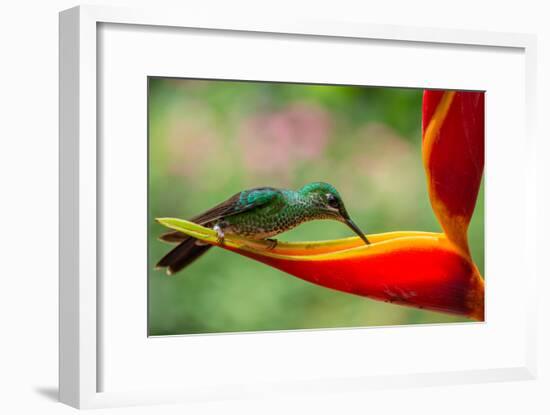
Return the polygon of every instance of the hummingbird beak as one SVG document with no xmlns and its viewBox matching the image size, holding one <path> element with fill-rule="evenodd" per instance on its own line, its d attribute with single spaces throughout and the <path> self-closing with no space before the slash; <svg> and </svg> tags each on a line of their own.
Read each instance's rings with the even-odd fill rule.
<svg viewBox="0 0 550 415">
<path fill-rule="evenodd" d="M 355 223 L 349 217 L 345 217 L 347 218 L 344 218 L 345 223 L 368 245 L 371 243 L 368 239 Z"/>
</svg>

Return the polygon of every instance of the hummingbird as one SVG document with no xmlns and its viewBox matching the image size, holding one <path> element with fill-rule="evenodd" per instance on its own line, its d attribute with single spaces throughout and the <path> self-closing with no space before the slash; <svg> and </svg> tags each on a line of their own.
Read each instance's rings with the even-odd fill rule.
<svg viewBox="0 0 550 415">
<path fill-rule="evenodd" d="M 279 189 L 271 187 L 261 187 L 244 190 L 206 211 L 190 219 L 191 222 L 213 229 L 217 234 L 218 241 L 222 244 L 226 234 L 233 234 L 256 240 L 266 240 L 270 242 L 270 248 L 274 249 L 278 241 L 270 238 L 306 222 L 319 219 L 330 219 L 342 222 L 351 228 L 367 245 L 371 243 L 350 217 L 338 192 L 334 186 L 323 182 L 312 182 L 295 191 L 287 189 Z M 166 269 L 168 276 L 177 273 L 208 251 L 213 246 L 177 231 L 172 231 L 161 235 L 159 239 L 165 242 L 178 244 L 157 263 L 156 269 Z"/>
</svg>

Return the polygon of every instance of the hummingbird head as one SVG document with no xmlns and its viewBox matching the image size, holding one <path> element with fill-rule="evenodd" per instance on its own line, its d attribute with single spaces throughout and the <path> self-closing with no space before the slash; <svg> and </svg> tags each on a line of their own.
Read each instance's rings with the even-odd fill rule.
<svg viewBox="0 0 550 415">
<path fill-rule="evenodd" d="M 309 183 L 300 189 L 300 193 L 310 198 L 321 216 L 337 220 L 344 223 L 352 229 L 366 244 L 371 244 L 364 234 L 349 216 L 342 199 L 335 187 L 327 183 L 321 182 L 316 182 L 314 183 Z"/>
</svg>

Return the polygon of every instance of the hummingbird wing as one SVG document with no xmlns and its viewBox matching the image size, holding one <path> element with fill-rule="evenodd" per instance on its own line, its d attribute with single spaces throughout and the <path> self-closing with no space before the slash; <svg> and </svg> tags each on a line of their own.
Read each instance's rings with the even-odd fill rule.
<svg viewBox="0 0 550 415">
<path fill-rule="evenodd" d="M 269 204 L 283 197 L 281 190 L 270 187 L 260 187 L 243 191 L 234 195 L 225 201 L 202 213 L 190 219 L 190 221 L 201 225 L 206 225 L 229 216 L 240 214 Z"/>
<path fill-rule="evenodd" d="M 201 225 L 209 225 L 220 219 L 249 211 L 266 205 L 283 197 L 281 190 L 270 187 L 259 187 L 239 192 L 231 197 L 210 209 L 190 219 L 190 221 Z M 161 241 L 169 243 L 180 243 L 188 237 L 184 234 L 177 231 L 171 231 L 158 236 Z"/>
</svg>

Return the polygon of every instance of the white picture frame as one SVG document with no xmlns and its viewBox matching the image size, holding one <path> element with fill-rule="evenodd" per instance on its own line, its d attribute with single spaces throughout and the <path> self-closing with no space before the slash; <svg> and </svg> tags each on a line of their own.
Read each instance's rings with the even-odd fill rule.
<svg viewBox="0 0 550 415">
<path fill-rule="evenodd" d="M 537 372 L 534 346 L 536 311 L 534 294 L 535 276 L 534 262 L 536 233 L 533 216 L 535 195 L 534 180 L 535 139 L 533 133 L 536 81 L 535 77 L 536 39 L 533 35 L 467 31 L 370 24 L 361 25 L 339 22 L 301 21 L 262 21 L 215 16 L 179 15 L 160 9 L 142 11 L 94 6 L 80 6 L 60 13 L 60 400 L 74 407 L 85 408 L 254 397 L 280 394 L 285 395 L 347 391 L 383 385 L 393 387 L 405 385 L 466 383 L 511 380 L 532 379 Z M 518 93 L 524 93 L 520 133 L 525 139 L 521 150 L 522 168 L 516 183 L 523 188 L 524 202 L 516 207 L 524 213 L 522 246 L 523 253 L 525 289 L 521 314 L 509 326 L 523 335 L 508 362 L 504 345 L 501 358 L 483 367 L 483 361 L 465 370 L 451 369 L 437 370 L 437 362 L 423 370 L 413 367 L 407 375 L 400 372 L 361 373 L 361 366 L 344 376 L 327 363 L 326 376 L 314 375 L 312 379 L 286 379 L 283 373 L 259 383 L 254 376 L 237 384 L 220 384 L 206 380 L 196 388 L 166 385 L 107 390 L 99 370 L 106 362 L 102 348 L 110 346 L 103 336 L 98 336 L 98 326 L 110 319 L 103 307 L 104 288 L 98 278 L 98 259 L 103 240 L 98 237 L 98 229 L 105 224 L 99 212 L 103 209 L 98 194 L 106 149 L 117 149 L 99 146 L 100 107 L 98 78 L 101 67 L 98 40 L 105 42 L 114 37 L 100 37 L 101 26 L 112 24 L 122 27 L 193 28 L 205 33 L 214 32 L 237 33 L 243 38 L 260 37 L 260 42 L 267 42 L 266 37 L 288 36 L 288 42 L 298 42 L 301 37 L 313 38 L 321 44 L 336 39 L 372 40 L 453 48 L 458 51 L 469 48 L 517 53 L 524 76 L 522 88 Z M 308 334 L 310 340 L 323 335 L 323 341 L 356 341 L 360 331 L 347 330 Z M 477 331 L 481 337 L 486 327 L 499 326 L 498 320 L 488 307 L 487 323 L 457 327 L 452 330 Z M 460 89 L 473 85 L 482 88 L 486 80 L 470 81 L 457 79 L 452 85 L 442 78 L 434 81 L 434 86 Z M 206 350 L 221 337 L 203 336 L 195 344 L 197 350 Z M 274 341 L 268 333 L 242 340 L 265 345 Z M 488 279 L 488 302 L 494 301 L 496 311 L 501 307 L 490 291 L 495 285 Z M 499 221 L 487 221 L 488 230 L 499 233 Z M 498 156 L 488 154 L 488 165 L 498 166 Z M 178 69 L 166 69 L 164 75 L 178 75 Z M 408 86 L 402 82 L 390 80 L 382 84 Z M 394 332 L 384 331 L 381 336 L 394 337 Z M 157 343 L 156 348 L 174 348 Z M 205 77 L 216 77 L 221 75 L 209 73 Z M 487 197 L 499 197 L 496 191 Z M 504 143 L 503 158 L 508 154 Z M 128 366 L 122 365 L 118 370 L 124 371 Z M 489 186 L 493 178 L 487 174 Z M 350 355 L 358 352 L 351 347 Z"/>
</svg>

